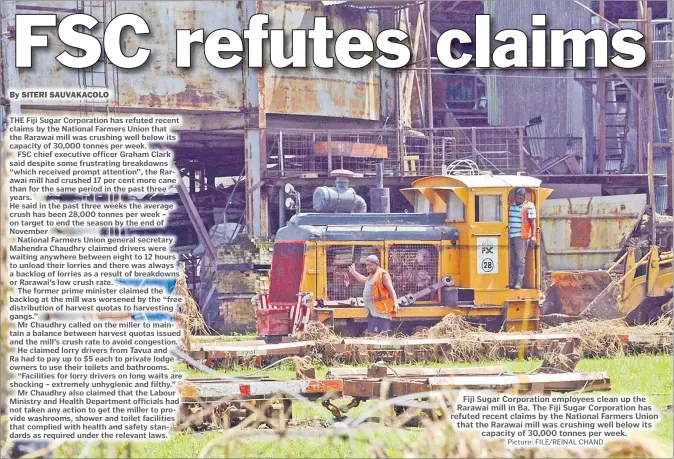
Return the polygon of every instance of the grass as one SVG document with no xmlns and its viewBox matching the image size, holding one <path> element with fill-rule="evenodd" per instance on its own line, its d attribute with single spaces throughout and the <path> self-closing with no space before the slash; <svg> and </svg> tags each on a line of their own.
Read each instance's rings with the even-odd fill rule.
<svg viewBox="0 0 674 459">
<path fill-rule="evenodd" d="M 176 434 L 166 441 L 115 444 L 99 442 L 88 451 L 87 458 L 195 458 L 199 457 L 218 458 L 226 457 L 247 458 L 296 458 L 319 457 L 332 458 L 371 457 L 370 437 L 362 433 L 355 434 L 353 451 L 349 441 L 326 438 L 294 438 L 281 441 L 272 441 L 262 438 L 250 437 L 243 441 L 239 441 L 229 444 L 227 448 L 220 442 L 206 455 L 201 455 L 203 449 L 212 441 L 218 442 L 220 436 L 218 432 L 207 432 L 202 434 Z M 403 458 L 402 449 L 395 446 L 401 442 L 412 442 L 418 439 L 421 434 L 418 430 L 411 430 L 402 436 L 396 432 L 387 432 L 383 429 L 378 429 L 375 434 L 376 441 L 389 446 L 384 448 L 389 458 Z M 60 458 L 69 457 L 77 457 L 82 450 L 82 444 L 77 444 L 70 447 L 62 447 L 54 457 Z"/>
<path fill-rule="evenodd" d="M 671 355 L 642 355 L 599 359 L 581 359 L 576 370 L 585 372 L 607 371 L 611 378 L 611 394 L 644 395 L 661 413 L 661 420 L 651 432 L 640 431 L 637 435 L 658 443 L 672 458 L 674 441 L 672 411 L 666 409 L 673 404 L 673 361 Z M 405 448 L 399 446 L 422 438 L 422 431 L 411 429 L 403 433 L 373 424 L 366 424 L 366 428 L 373 429 L 368 437 L 361 429 L 355 434 L 353 451 L 350 441 L 325 438 L 291 438 L 280 440 L 264 438 L 264 431 L 242 440 L 229 443 L 227 448 L 221 444 L 214 448 L 207 457 L 281 457 L 288 458 L 311 457 L 330 458 L 373 457 L 371 437 L 381 443 L 388 457 L 403 457 Z M 219 433 L 215 432 L 173 434 L 169 440 L 158 442 L 141 442 L 110 444 L 92 448 L 87 457 L 98 458 L 111 457 L 158 458 L 198 457 L 201 451 L 210 441 L 219 439 Z M 540 365 L 540 359 L 518 361 L 482 362 L 478 364 L 455 364 L 455 366 L 502 365 L 515 372 L 528 372 Z M 280 368 L 276 368 L 263 372 L 266 376 L 280 379 L 295 378 L 293 365 L 282 364 Z M 298 419 L 315 419 L 317 411 L 300 403 L 293 406 L 293 418 Z M 82 445 L 63 446 L 54 457 L 71 457 L 79 455 Z M 186 377 L 205 377 L 204 373 L 179 364 L 175 369 L 184 373 Z M 224 376 L 241 376 L 257 371 L 249 368 L 240 368 L 230 371 L 219 371 Z M 356 417 L 369 408 L 365 402 L 348 413 Z M 317 377 L 323 378 L 328 370 L 325 366 L 317 366 Z M 434 362 L 423 366 L 439 367 L 447 365 Z M 326 409 L 316 405 L 325 415 L 325 420 L 330 417 Z"/>
</svg>

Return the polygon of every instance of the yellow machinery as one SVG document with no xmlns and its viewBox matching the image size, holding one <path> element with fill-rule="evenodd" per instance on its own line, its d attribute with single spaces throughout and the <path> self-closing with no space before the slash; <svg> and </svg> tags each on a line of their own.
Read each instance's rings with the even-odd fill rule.
<svg viewBox="0 0 674 459">
<path fill-rule="evenodd" d="M 546 298 L 542 308 L 544 322 L 552 324 L 575 319 L 602 319 L 606 320 L 624 318 L 628 323 L 635 324 L 651 322 L 658 319 L 663 313 L 663 306 L 672 296 L 672 268 L 673 256 L 672 252 L 660 253 L 658 246 L 652 246 L 644 256 L 637 261 L 634 248 L 629 249 L 607 270 L 572 272 L 559 271 L 551 273 L 552 284 L 546 291 Z"/>
<path fill-rule="evenodd" d="M 509 289 L 509 251 L 508 222 L 509 204 L 516 188 L 526 188 L 529 200 L 539 209 L 552 190 L 540 188 L 541 180 L 523 175 L 493 175 L 476 173 L 472 175 L 452 175 L 421 178 L 402 192 L 414 207 L 414 213 L 299 213 L 277 232 L 274 247 L 268 303 L 271 310 L 285 307 L 292 308 L 298 303 L 298 295 L 311 294 L 312 317 L 331 326 L 358 333 L 365 327 L 366 312 L 361 299 L 363 287 L 349 275 L 348 268 L 353 262 L 360 273 L 365 273 L 364 259 L 371 254 L 377 254 L 383 266 L 390 273 L 399 299 L 411 294 L 412 302 L 394 315 L 394 329 L 412 329 L 416 326 L 429 326 L 450 314 L 458 314 L 473 322 L 484 324 L 488 329 L 514 331 L 539 330 L 541 271 L 540 241 L 529 251 L 524 286 L 518 290 Z M 267 320 L 261 335 L 277 335 L 284 327 L 276 327 Z M 450 275 L 454 285 L 439 285 Z"/>
</svg>

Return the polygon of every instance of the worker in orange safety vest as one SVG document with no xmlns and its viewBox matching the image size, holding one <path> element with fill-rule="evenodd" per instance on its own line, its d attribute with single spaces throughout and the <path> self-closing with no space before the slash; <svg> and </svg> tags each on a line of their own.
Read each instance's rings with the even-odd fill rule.
<svg viewBox="0 0 674 459">
<path fill-rule="evenodd" d="M 363 298 L 368 314 L 368 326 L 366 334 L 371 336 L 389 332 L 391 328 L 392 317 L 392 313 L 399 311 L 399 305 L 396 293 L 389 273 L 381 267 L 377 255 L 369 255 L 365 261 L 368 277 L 357 272 L 353 264 L 349 267 L 349 271 L 354 278 L 364 285 Z"/>
<path fill-rule="evenodd" d="M 509 287 L 512 289 L 521 289 L 524 277 L 528 250 L 535 247 L 537 230 L 536 223 L 536 210 L 534 204 L 526 199 L 526 190 L 523 188 L 518 188 L 515 194 L 515 201 L 510 204 L 509 211 L 509 221 L 508 226 L 510 246 L 510 280 Z"/>
</svg>

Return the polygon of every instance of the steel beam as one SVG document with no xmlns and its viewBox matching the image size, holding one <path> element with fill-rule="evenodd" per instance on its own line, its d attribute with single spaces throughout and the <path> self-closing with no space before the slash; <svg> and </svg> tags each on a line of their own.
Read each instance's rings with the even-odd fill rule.
<svg viewBox="0 0 674 459">
<path fill-rule="evenodd" d="M 266 115 L 264 94 L 265 90 L 264 69 L 251 68 L 247 64 L 242 66 L 244 89 L 244 105 L 247 116 L 244 134 L 244 139 L 246 174 L 245 172 L 246 189 L 250 191 L 255 185 L 263 181 L 267 166 Z M 246 201 L 246 222 L 248 234 L 258 237 L 267 238 L 269 234 L 268 215 L 268 194 L 266 188 L 260 187 L 247 194 Z M 254 2 L 242 2 L 242 17 L 250 17 L 255 14 L 264 13 L 264 0 L 258 0 Z"/>
<path fill-rule="evenodd" d="M 654 90 L 652 52 L 652 8 L 646 8 L 646 42 L 648 69 L 647 92 L 647 108 L 648 112 L 647 123 L 647 137 L 648 141 L 647 148 L 647 160 L 648 190 L 649 202 L 651 211 L 650 216 L 650 241 L 651 245 L 656 245 L 656 223 L 655 219 L 656 207 L 656 200 L 654 180 L 654 166 L 653 153 L 654 131 Z"/>
<path fill-rule="evenodd" d="M 210 238 L 209 232 L 205 227 L 201 218 L 182 179 L 182 177 L 179 177 L 176 182 L 176 188 L 190 220 L 194 228 L 200 242 L 203 246 L 206 254 L 213 262 L 216 258 L 215 249 Z"/>
</svg>

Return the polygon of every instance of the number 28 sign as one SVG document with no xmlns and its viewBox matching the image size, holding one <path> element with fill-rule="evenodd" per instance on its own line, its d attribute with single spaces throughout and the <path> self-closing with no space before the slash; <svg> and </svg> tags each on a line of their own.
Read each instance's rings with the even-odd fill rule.
<svg viewBox="0 0 674 459">
<path fill-rule="evenodd" d="M 492 237 L 481 237 L 477 239 L 477 270 L 478 274 L 494 274 L 498 273 L 498 238 Z"/>
</svg>

